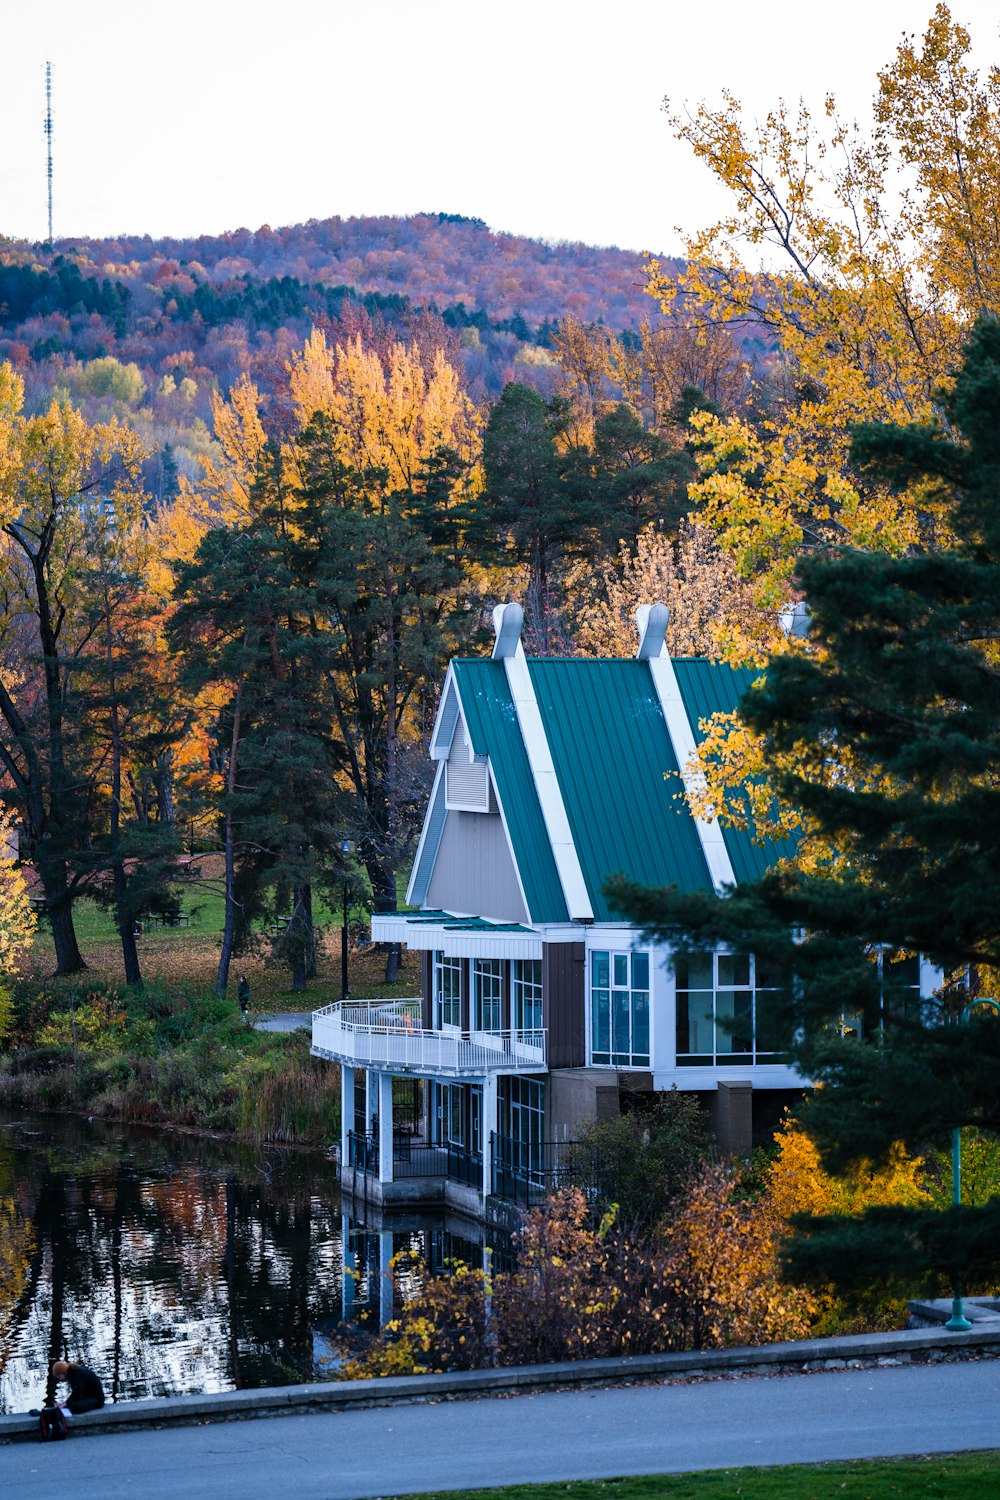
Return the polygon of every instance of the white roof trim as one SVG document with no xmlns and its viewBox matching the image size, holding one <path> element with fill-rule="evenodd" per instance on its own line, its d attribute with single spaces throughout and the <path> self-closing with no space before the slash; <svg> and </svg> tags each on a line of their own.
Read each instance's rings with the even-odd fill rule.
<svg viewBox="0 0 1000 1500">
<path fill-rule="evenodd" d="M 434 849 L 426 848 L 429 829 L 433 824 L 438 796 L 445 796 L 445 776 L 446 760 L 440 760 L 437 765 L 433 785 L 424 818 L 405 897 L 408 904 L 416 904 L 423 900 L 430 882 L 440 843 L 444 820 L 442 819 Z M 422 891 L 419 886 L 425 849 L 430 862 L 430 868 L 422 882 Z"/>
<path fill-rule="evenodd" d="M 429 753 L 432 760 L 446 759 L 449 753 L 460 708 L 460 700 L 453 665 L 449 663 L 431 736 Z"/>
<path fill-rule="evenodd" d="M 593 921 L 593 912 L 558 782 L 523 648 L 519 641 L 515 653 L 502 658 L 542 813 L 570 917 L 575 920 Z"/>
<path fill-rule="evenodd" d="M 696 744 L 683 702 L 672 661 L 665 643 L 658 656 L 649 658 L 648 663 L 668 732 L 686 790 L 694 791 L 697 785 L 689 768 L 695 753 Z M 736 884 L 736 879 L 719 820 L 708 820 L 692 814 L 715 891 L 720 894 L 725 888 Z"/>
<path fill-rule="evenodd" d="M 449 957 L 529 959 L 542 959 L 543 942 L 541 935 L 534 932 L 517 933 L 500 929 L 494 934 L 487 930 L 463 932 L 442 924 L 427 922 L 408 922 L 406 913 L 373 914 L 372 921 L 372 938 L 378 942 L 401 942 L 414 951 L 441 951 Z M 415 917 L 420 915 L 415 912 L 407 915 Z"/>
</svg>

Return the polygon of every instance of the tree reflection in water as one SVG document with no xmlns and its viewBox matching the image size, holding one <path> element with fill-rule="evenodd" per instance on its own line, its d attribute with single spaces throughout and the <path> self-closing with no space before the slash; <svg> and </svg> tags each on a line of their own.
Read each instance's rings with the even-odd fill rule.
<svg viewBox="0 0 1000 1500">
<path fill-rule="evenodd" d="M 21 1231 L 16 1258 L 22 1281 L 0 1305 L 0 1412 L 41 1405 L 47 1368 L 53 1359 L 68 1357 L 90 1364 L 102 1375 L 110 1400 L 290 1383 L 315 1377 L 327 1364 L 325 1335 L 342 1333 L 342 1317 L 383 1322 L 412 1289 L 412 1261 L 445 1271 L 451 1257 L 476 1262 L 483 1256 L 483 1235 L 472 1225 L 459 1232 L 438 1216 L 412 1216 L 381 1232 L 353 1223 L 343 1212 L 334 1167 L 318 1153 L 258 1149 L 180 1133 L 49 1116 L 0 1118 L 0 1211 L 8 1198 L 16 1212 L 8 1217 Z M 345 1233 L 355 1274 L 345 1281 L 341 1254 Z M 5 1333 L 10 1355 L 2 1364 Z"/>
</svg>

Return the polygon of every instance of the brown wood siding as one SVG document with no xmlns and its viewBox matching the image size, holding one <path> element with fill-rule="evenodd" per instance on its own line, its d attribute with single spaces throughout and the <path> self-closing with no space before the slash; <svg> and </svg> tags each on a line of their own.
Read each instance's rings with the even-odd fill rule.
<svg viewBox="0 0 1000 1500">
<path fill-rule="evenodd" d="M 543 1022 L 548 1032 L 548 1067 L 553 1068 L 581 1067 L 586 1065 L 585 990 L 585 944 L 579 943 L 547 944 L 543 945 Z"/>
<path fill-rule="evenodd" d="M 422 952 L 422 987 L 421 996 L 422 1026 L 426 1029 L 431 1029 L 433 1025 L 433 954 L 430 950 Z"/>
</svg>

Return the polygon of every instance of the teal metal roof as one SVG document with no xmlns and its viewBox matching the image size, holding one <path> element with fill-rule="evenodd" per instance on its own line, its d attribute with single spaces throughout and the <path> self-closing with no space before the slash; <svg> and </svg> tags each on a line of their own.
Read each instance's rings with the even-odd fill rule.
<svg viewBox="0 0 1000 1500">
<path fill-rule="evenodd" d="M 700 659 L 675 659 L 673 664 L 683 702 L 696 742 L 700 744 L 704 738 L 701 722 L 717 712 L 729 713 L 736 709 L 759 673 L 750 667 L 731 667 L 724 663 Z M 723 825 L 723 834 L 737 883 L 754 881 L 779 859 L 794 854 L 794 842 L 760 844 L 754 841 L 752 831 Z"/>
<path fill-rule="evenodd" d="M 657 886 L 675 883 L 685 890 L 714 888 L 696 829 L 684 798 L 681 777 L 648 665 L 643 661 L 563 659 L 529 659 L 528 666 L 595 920 L 621 920 L 621 914 L 610 910 L 601 889 L 608 877 L 619 872 L 644 885 Z"/>
<path fill-rule="evenodd" d="M 525 895 L 530 920 L 536 923 L 567 922 L 569 914 L 534 784 L 503 661 L 488 659 L 454 660 L 453 666 L 468 735 L 475 754 L 489 757 L 499 799 Z"/>
<path fill-rule="evenodd" d="M 479 917 L 458 917 L 446 912 L 438 911 L 422 911 L 412 915 L 399 913 L 406 918 L 408 925 L 421 926 L 426 925 L 439 926 L 450 931 L 463 932 L 477 932 L 501 934 L 520 933 L 535 936 L 533 929 L 514 922 L 498 922 Z"/>
</svg>

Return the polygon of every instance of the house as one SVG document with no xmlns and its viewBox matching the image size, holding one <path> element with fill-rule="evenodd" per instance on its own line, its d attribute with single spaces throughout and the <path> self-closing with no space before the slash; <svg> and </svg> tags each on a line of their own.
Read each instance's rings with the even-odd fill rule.
<svg viewBox="0 0 1000 1500">
<path fill-rule="evenodd" d="M 749 833 L 692 815 L 681 778 L 708 715 L 734 708 L 751 681 L 751 672 L 704 660 L 671 660 L 665 642 L 668 613 L 662 604 L 639 609 L 640 639 L 636 659 L 527 659 L 521 643 L 521 606 L 507 603 L 493 612 L 496 638 L 491 659 L 454 660 L 448 669 L 430 748 L 437 769 L 407 894 L 408 911 L 373 917 L 373 938 L 401 942 L 422 955 L 421 1001 L 334 1005 L 314 1014 L 313 1053 L 340 1063 L 343 1082 L 342 1182 L 384 1203 L 425 1199 L 433 1183 L 452 1206 L 479 1213 L 492 1198 L 524 1200 L 551 1180 L 562 1144 L 575 1138 L 584 1122 L 618 1113 L 625 1094 L 677 1088 L 703 1097 L 724 1151 L 749 1150 L 755 1120 L 774 1120 L 805 1082 L 775 1051 L 767 1026 L 775 981 L 753 955 L 719 951 L 671 960 L 667 947 L 649 943 L 608 904 L 602 886 L 617 871 L 646 885 L 718 890 L 759 876 L 778 853 L 755 844 Z M 402 1078 L 423 1080 L 417 1134 L 397 1128 Z"/>
</svg>

